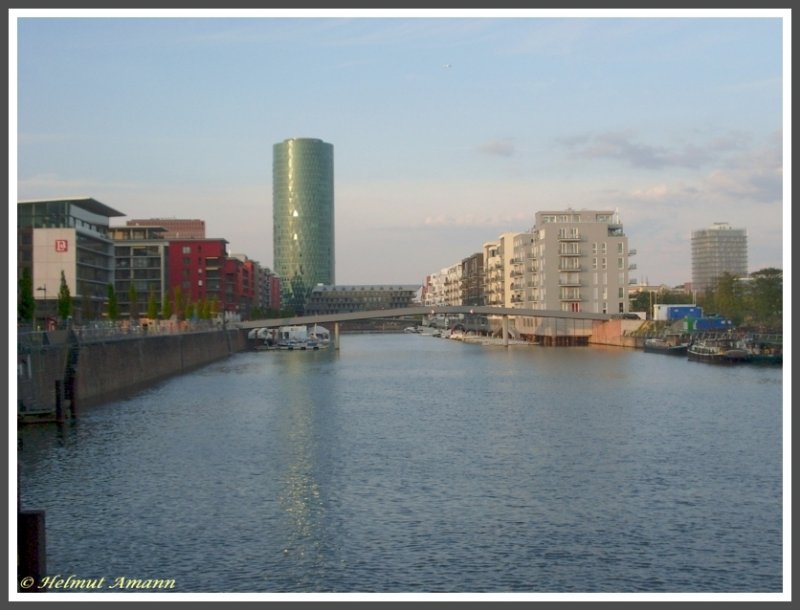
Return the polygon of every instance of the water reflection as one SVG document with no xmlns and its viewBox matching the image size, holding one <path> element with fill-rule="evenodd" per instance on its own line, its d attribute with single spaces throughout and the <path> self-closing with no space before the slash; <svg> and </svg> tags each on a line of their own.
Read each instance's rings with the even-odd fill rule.
<svg viewBox="0 0 800 610">
<path fill-rule="evenodd" d="M 280 425 L 285 434 L 280 441 L 283 462 L 279 502 L 285 514 L 285 545 L 282 550 L 285 560 L 296 565 L 295 573 L 301 576 L 286 583 L 287 590 L 305 589 L 313 584 L 314 576 L 325 560 L 324 542 L 327 538 L 324 528 L 325 503 L 319 477 L 328 466 L 323 460 L 324 448 L 320 445 L 322 436 L 329 442 L 332 430 L 325 428 L 325 421 L 330 422 L 330 392 L 334 377 L 329 369 L 333 357 L 327 353 L 300 353 L 269 354 L 280 359 L 273 380 L 275 394 L 281 400 Z"/>
</svg>

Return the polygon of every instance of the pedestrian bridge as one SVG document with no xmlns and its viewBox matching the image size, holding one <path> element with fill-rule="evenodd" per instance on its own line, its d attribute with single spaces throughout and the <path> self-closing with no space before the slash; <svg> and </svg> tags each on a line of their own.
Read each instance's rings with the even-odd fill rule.
<svg viewBox="0 0 800 610">
<path fill-rule="evenodd" d="M 459 314 L 501 317 L 501 335 L 504 345 L 509 345 L 509 318 L 535 319 L 550 321 L 556 326 L 548 331 L 541 339 L 548 344 L 570 344 L 579 336 L 586 340 L 587 332 L 574 333 L 576 325 L 585 326 L 584 322 L 605 322 L 618 316 L 611 314 L 603 314 L 584 312 L 572 312 L 557 310 L 540 310 L 485 306 L 417 306 L 410 307 L 327 314 L 247 321 L 236 325 L 243 329 L 268 328 L 295 325 L 333 324 L 334 344 L 338 350 L 339 342 L 339 323 L 358 320 L 426 315 L 437 315 L 450 316 Z M 560 320 L 564 320 L 561 333 L 558 328 Z M 568 332 L 568 327 L 572 321 L 573 332 Z M 559 343 L 565 340 L 569 343 Z M 540 332 L 533 334 L 540 336 Z"/>
<path fill-rule="evenodd" d="M 470 314 L 510 317 L 531 317 L 576 320 L 595 320 L 604 321 L 612 319 L 615 315 L 584 312 L 572 312 L 556 310 L 542 310 L 485 306 L 416 306 L 402 308 L 360 311 L 355 312 L 291 317 L 287 318 L 254 320 L 242 322 L 237 324 L 240 328 L 247 329 L 296 325 L 306 325 L 343 322 L 349 321 L 380 318 L 425 315 L 445 315 Z"/>
</svg>

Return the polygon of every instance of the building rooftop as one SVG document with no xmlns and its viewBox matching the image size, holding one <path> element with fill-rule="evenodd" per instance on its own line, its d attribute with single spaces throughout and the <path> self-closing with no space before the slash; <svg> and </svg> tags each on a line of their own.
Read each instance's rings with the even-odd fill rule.
<svg viewBox="0 0 800 610">
<path fill-rule="evenodd" d="M 29 205 L 37 203 L 69 203 L 92 213 L 108 217 L 118 217 L 126 215 L 90 197 L 75 197 L 73 198 L 64 198 L 42 199 L 28 200 L 18 201 L 18 205 Z"/>
</svg>

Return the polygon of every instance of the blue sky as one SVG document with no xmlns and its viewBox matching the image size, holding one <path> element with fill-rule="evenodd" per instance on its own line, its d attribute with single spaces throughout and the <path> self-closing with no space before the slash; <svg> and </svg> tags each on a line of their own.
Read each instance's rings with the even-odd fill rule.
<svg viewBox="0 0 800 610">
<path fill-rule="evenodd" d="M 92 196 L 131 217 L 205 218 L 208 237 L 226 237 L 230 249 L 272 267 L 272 145 L 290 137 L 316 137 L 335 145 L 336 283 L 422 283 L 426 275 L 463 259 L 503 232 L 528 230 L 539 209 L 617 208 L 636 257 L 639 282 L 676 284 L 691 280 L 690 232 L 723 221 L 748 230 L 750 270 L 783 266 L 784 63 L 781 12 L 692 14 L 657 18 L 602 16 L 557 18 L 541 12 L 491 13 L 492 17 L 459 17 L 460 13 L 413 11 L 410 17 L 374 18 L 354 11 L 298 18 L 275 12 L 224 13 L 227 17 L 191 18 L 192 13 L 144 13 L 152 18 L 56 17 L 28 11 L 17 14 L 16 112 L 17 199 Z"/>
</svg>

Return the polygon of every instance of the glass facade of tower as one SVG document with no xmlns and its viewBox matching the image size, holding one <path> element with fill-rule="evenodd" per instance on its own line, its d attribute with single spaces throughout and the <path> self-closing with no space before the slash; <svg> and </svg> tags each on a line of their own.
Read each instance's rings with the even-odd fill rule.
<svg viewBox="0 0 800 610">
<path fill-rule="evenodd" d="M 333 146 L 318 139 L 287 139 L 273 146 L 273 230 L 274 270 L 281 278 L 281 306 L 302 314 L 312 289 L 319 283 L 329 285 L 335 284 L 334 233 L 334 187 Z"/>
</svg>

